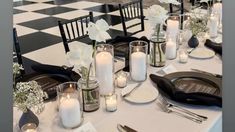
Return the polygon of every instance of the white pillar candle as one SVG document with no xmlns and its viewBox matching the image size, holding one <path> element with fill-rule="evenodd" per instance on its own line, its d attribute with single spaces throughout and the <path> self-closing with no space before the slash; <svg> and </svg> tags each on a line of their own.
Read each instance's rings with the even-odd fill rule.
<svg viewBox="0 0 235 132">
<path fill-rule="evenodd" d="M 28 129 L 23 132 L 38 132 L 34 129 Z"/>
<path fill-rule="evenodd" d="M 169 20 L 171 19 L 167 20 L 167 33 L 170 34 L 177 34 L 179 30 L 179 22 L 176 20 Z"/>
<path fill-rule="evenodd" d="M 171 40 L 172 39 L 169 39 L 166 44 L 166 53 L 165 54 L 167 59 L 172 59 L 176 58 L 176 51 L 177 49 L 176 42 Z"/>
<path fill-rule="evenodd" d="M 73 128 L 77 126 L 81 123 L 81 117 L 80 104 L 78 100 L 73 98 L 70 98 L 68 94 L 67 98 L 62 101 L 61 102 L 59 108 L 59 113 L 63 126 L 67 128 Z"/>
<path fill-rule="evenodd" d="M 142 52 L 137 51 L 137 52 L 132 53 L 131 56 L 131 78 L 135 81 L 144 81 L 146 78 L 147 69 L 146 62 L 146 54 Z"/>
<path fill-rule="evenodd" d="M 212 15 L 211 17 L 210 15 L 210 21 L 209 25 L 210 23 L 209 27 L 210 25 L 209 31 L 210 37 L 216 37 L 217 35 L 217 30 L 218 20 L 216 16 Z"/>
<path fill-rule="evenodd" d="M 106 98 L 106 110 L 109 111 L 116 111 L 117 109 L 117 98 L 115 94 L 114 95 L 110 95 L 112 96 Z"/>
<path fill-rule="evenodd" d="M 105 52 L 101 52 L 96 55 L 96 76 L 99 82 L 100 90 L 100 94 L 103 95 L 107 95 L 113 93 L 114 89 L 113 82 L 113 57 L 109 52 L 103 51 Z"/>
<path fill-rule="evenodd" d="M 125 76 L 121 76 L 121 74 L 117 79 L 117 86 L 122 88 L 125 87 L 126 87 L 127 83 L 127 78 Z"/>
<path fill-rule="evenodd" d="M 213 6 L 213 10 L 214 14 L 216 11 L 219 15 L 221 21 L 222 19 L 222 3 L 215 3 Z"/>
</svg>

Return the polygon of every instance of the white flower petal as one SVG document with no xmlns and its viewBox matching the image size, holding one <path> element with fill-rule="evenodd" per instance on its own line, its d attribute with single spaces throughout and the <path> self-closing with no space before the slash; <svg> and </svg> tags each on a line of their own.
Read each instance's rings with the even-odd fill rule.
<svg viewBox="0 0 235 132">
<path fill-rule="evenodd" d="M 98 30 L 96 27 L 97 26 L 93 23 L 89 23 L 88 28 L 88 33 L 89 37 L 91 40 L 95 40 Z"/>
<path fill-rule="evenodd" d="M 170 3 L 175 5 L 179 5 L 180 3 L 176 0 L 159 0 L 160 3 L 163 3 L 170 4 Z"/>
<path fill-rule="evenodd" d="M 206 2 L 206 3 L 210 1 L 208 0 L 200 0 L 200 3 Z"/>
<path fill-rule="evenodd" d="M 103 19 L 98 20 L 96 21 L 96 25 L 99 30 L 105 31 L 109 30 L 109 26 L 107 22 Z"/>
</svg>

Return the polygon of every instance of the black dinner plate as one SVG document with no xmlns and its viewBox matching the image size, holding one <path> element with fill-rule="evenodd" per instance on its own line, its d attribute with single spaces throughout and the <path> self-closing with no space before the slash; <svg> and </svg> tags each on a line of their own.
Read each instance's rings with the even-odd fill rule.
<svg viewBox="0 0 235 132">
<path fill-rule="evenodd" d="M 46 99 L 44 100 L 49 100 L 54 99 L 57 95 L 56 90 L 56 86 L 60 84 L 65 82 L 72 81 L 68 76 L 60 74 L 46 74 L 34 73 L 32 74 L 31 74 L 23 76 L 24 77 L 19 80 L 19 81 L 23 82 L 30 81 L 35 81 L 40 85 L 42 86 L 42 90 L 46 92 L 47 93 L 49 97 Z"/>
<path fill-rule="evenodd" d="M 177 72 L 165 75 L 164 77 L 170 80 L 171 80 L 171 82 L 175 84 L 175 88 L 178 88 L 176 89 L 182 91 L 185 93 L 202 93 L 211 95 L 216 96 L 222 98 L 222 79 L 214 76 L 202 73 L 196 72 L 192 72 L 189 71 L 185 72 Z"/>
</svg>

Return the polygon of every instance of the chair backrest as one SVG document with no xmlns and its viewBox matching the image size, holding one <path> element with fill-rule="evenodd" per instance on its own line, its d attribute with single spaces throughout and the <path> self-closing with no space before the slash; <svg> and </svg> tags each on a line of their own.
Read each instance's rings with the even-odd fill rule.
<svg viewBox="0 0 235 132">
<path fill-rule="evenodd" d="M 91 12 L 88 13 L 90 14 L 83 16 L 70 20 L 64 21 L 58 21 L 58 23 L 61 35 L 65 50 L 66 53 L 70 51 L 68 44 L 69 43 L 75 41 L 76 41 L 83 38 L 88 37 L 88 33 L 87 29 L 88 25 L 89 22 L 93 22 L 93 13 Z M 93 45 L 94 45 L 94 41 L 91 41 Z"/>
<path fill-rule="evenodd" d="M 171 4 L 169 4 L 169 9 L 170 7 L 169 11 L 170 13 L 174 13 L 178 11 L 180 11 L 180 14 L 184 14 L 185 9 L 184 8 L 184 0 L 176 0 L 180 3 L 182 3 L 180 5 L 176 5 L 176 7 L 179 8 L 177 10 L 173 10 L 173 6 L 175 6 L 175 5 Z"/>
<path fill-rule="evenodd" d="M 144 22 L 143 7 L 142 0 L 135 0 L 137 1 L 133 1 L 128 3 L 123 4 L 119 4 L 119 9 L 121 17 L 122 24 L 125 37 L 126 36 L 128 36 L 127 31 L 127 29 L 140 25 L 141 25 L 141 29 L 136 31 L 135 32 L 130 34 L 131 35 L 135 34 L 141 31 L 144 31 Z M 139 20 L 141 21 L 134 24 L 128 26 L 127 27 L 126 22 L 132 20 L 137 18 L 141 19 Z"/>
<path fill-rule="evenodd" d="M 15 57 L 17 57 L 17 60 L 18 64 L 22 65 L 24 68 L 22 58 L 20 47 L 20 46 L 19 42 L 16 28 L 13 28 L 13 38 L 14 44 L 13 48 L 14 46 L 16 56 L 13 54 L 13 59 Z M 21 70 L 21 75 L 25 74 L 25 70 Z"/>
</svg>

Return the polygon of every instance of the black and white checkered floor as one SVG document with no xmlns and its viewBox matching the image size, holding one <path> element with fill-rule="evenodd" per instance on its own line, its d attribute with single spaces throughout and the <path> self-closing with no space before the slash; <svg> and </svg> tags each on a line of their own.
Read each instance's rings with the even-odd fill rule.
<svg viewBox="0 0 235 132">
<path fill-rule="evenodd" d="M 58 26 L 58 20 L 67 20 L 75 18 L 80 16 L 87 15 L 89 11 L 93 11 L 95 21 L 101 18 L 105 19 L 108 23 L 108 24 L 112 26 L 109 32 L 112 38 L 119 35 L 123 35 L 122 28 L 118 6 L 117 4 L 115 5 L 92 2 L 73 0 L 58 0 L 54 1 L 50 0 L 26 0 L 14 2 L 13 13 L 14 13 L 13 18 L 14 27 L 17 29 L 22 54 L 23 54 L 52 45 L 62 42 Z M 79 41 L 86 42 L 91 40 L 85 39 Z"/>
</svg>

